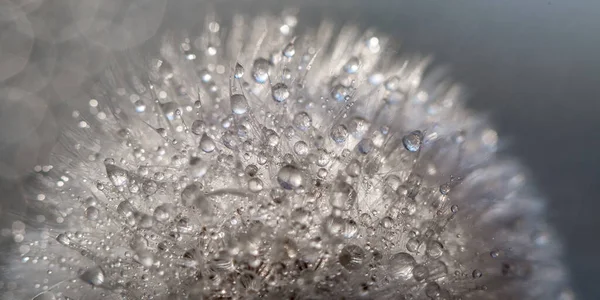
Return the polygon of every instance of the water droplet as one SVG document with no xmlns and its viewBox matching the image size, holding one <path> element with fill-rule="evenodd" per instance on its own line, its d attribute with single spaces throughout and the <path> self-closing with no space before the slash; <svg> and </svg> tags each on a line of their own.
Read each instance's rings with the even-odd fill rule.
<svg viewBox="0 0 600 300">
<path fill-rule="evenodd" d="M 111 164 L 105 164 L 105 165 L 107 176 L 114 186 L 118 187 L 126 185 L 128 181 L 128 176 L 127 171 L 121 168 Z"/>
<path fill-rule="evenodd" d="M 120 202 L 118 206 L 117 207 L 117 212 L 121 215 L 125 217 L 131 217 L 133 214 L 135 210 L 133 207 L 133 206 L 130 201 L 125 200 L 125 201 Z"/>
<path fill-rule="evenodd" d="M 305 112 L 299 112 L 294 116 L 293 123 L 296 128 L 302 131 L 307 131 L 312 125 L 312 120 L 309 114 Z"/>
<path fill-rule="evenodd" d="M 432 241 L 428 243 L 427 248 L 427 252 L 426 250 L 427 255 L 433 258 L 439 258 L 443 253 L 443 246 L 440 242 L 436 241 Z"/>
<path fill-rule="evenodd" d="M 439 190 L 442 195 L 446 195 L 450 192 L 451 188 L 451 187 L 449 183 L 445 183 L 445 184 L 440 185 Z"/>
<path fill-rule="evenodd" d="M 241 94 L 235 94 L 230 97 L 230 102 L 231 108 L 233 113 L 239 115 L 245 114 L 248 110 L 248 104 L 245 96 Z"/>
<path fill-rule="evenodd" d="M 146 110 L 146 106 L 144 102 L 141 100 L 137 100 L 136 102 L 135 100 L 134 107 L 136 112 L 141 113 L 145 111 Z"/>
<path fill-rule="evenodd" d="M 373 150 L 374 146 L 373 141 L 370 139 L 364 139 L 360 141 L 357 146 L 357 150 L 362 154 L 366 154 L 365 155 L 369 153 Z"/>
<path fill-rule="evenodd" d="M 71 242 L 71 240 L 66 234 L 62 233 L 58 235 L 56 239 L 60 244 L 67 246 L 69 246 Z"/>
<path fill-rule="evenodd" d="M 351 57 L 343 67 L 345 72 L 349 74 L 353 74 L 357 72 L 358 72 L 360 66 L 360 62 L 358 58 L 356 57 Z"/>
<path fill-rule="evenodd" d="M 216 149 L 216 145 L 212 138 L 210 138 L 206 133 L 202 135 L 202 136 L 199 143 L 199 147 L 202 151 L 206 153 L 210 153 L 214 151 Z"/>
<path fill-rule="evenodd" d="M 419 282 L 424 280 L 428 277 L 429 273 L 428 269 L 423 265 L 416 265 L 412 271 L 414 279 Z"/>
<path fill-rule="evenodd" d="M 179 117 L 179 114 L 176 112 L 181 109 L 180 108 L 178 104 L 174 102 L 166 102 L 168 103 L 164 103 L 160 104 L 160 107 L 165 117 L 170 121 L 172 121 Z"/>
<path fill-rule="evenodd" d="M 294 144 L 294 150 L 297 155 L 304 156 L 308 154 L 309 149 L 307 144 L 303 141 L 299 141 Z"/>
<path fill-rule="evenodd" d="M 295 54 L 296 52 L 294 43 L 290 42 L 290 43 L 286 45 L 282 52 L 283 55 L 289 58 L 292 58 Z"/>
<path fill-rule="evenodd" d="M 191 130 L 193 134 L 197 135 L 201 135 L 205 131 L 206 125 L 204 121 L 200 120 L 194 120 L 191 126 Z"/>
<path fill-rule="evenodd" d="M 357 199 L 357 193 L 352 185 L 338 179 L 332 188 L 330 200 L 330 203 L 333 207 L 345 210 L 351 209 L 355 204 Z"/>
<path fill-rule="evenodd" d="M 349 270 L 355 270 L 360 269 L 366 257 L 366 253 L 361 247 L 354 245 L 346 245 L 341 251 L 338 258 L 341 265 L 345 268 Z"/>
<path fill-rule="evenodd" d="M 166 222 L 170 217 L 170 209 L 168 205 L 164 204 L 156 207 L 153 214 L 155 219 L 160 222 Z"/>
<path fill-rule="evenodd" d="M 237 79 L 239 79 L 243 77 L 245 71 L 242 65 L 238 63 L 236 63 L 236 65 L 234 69 L 234 77 Z"/>
<path fill-rule="evenodd" d="M 87 208 L 85 213 L 88 220 L 97 220 L 99 216 L 99 211 L 96 207 L 92 206 L 91 206 Z"/>
<path fill-rule="evenodd" d="M 278 102 L 282 102 L 289 98 L 290 94 L 289 90 L 286 84 L 282 83 L 278 83 L 272 86 L 272 95 L 274 100 Z"/>
<path fill-rule="evenodd" d="M 259 58 L 254 61 L 252 71 L 252 75 L 256 82 L 259 83 L 264 83 L 268 80 L 269 76 L 269 73 L 270 65 L 269 61 L 263 58 Z"/>
<path fill-rule="evenodd" d="M 88 269 L 88 270 L 83 273 L 80 277 L 83 281 L 94 286 L 99 286 L 103 284 L 105 280 L 105 276 L 103 272 L 100 268 L 95 267 L 95 268 Z"/>
<path fill-rule="evenodd" d="M 412 152 L 416 152 L 420 150 L 421 145 L 423 137 L 422 131 L 416 130 L 404 136 L 402 140 L 404 146 L 408 151 Z"/>
<path fill-rule="evenodd" d="M 290 165 L 286 165 L 280 169 L 277 175 L 277 179 L 280 185 L 285 189 L 290 190 L 300 188 L 303 184 L 303 176 L 301 171 L 295 167 Z"/>
<path fill-rule="evenodd" d="M 334 127 L 331 132 L 331 138 L 337 143 L 344 143 L 346 140 L 348 136 L 348 131 L 346 127 L 342 124 L 341 124 Z"/>
<path fill-rule="evenodd" d="M 473 269 L 472 276 L 474 279 L 482 277 L 483 273 L 482 275 L 482 272 L 477 269 L 475 269 L 474 271 Z"/>
<path fill-rule="evenodd" d="M 258 178 L 253 178 L 248 181 L 248 187 L 250 191 L 255 192 L 260 192 L 263 188 L 263 181 Z"/>
<path fill-rule="evenodd" d="M 348 125 L 348 129 L 350 133 L 351 134 L 355 137 L 357 138 L 361 138 L 367 131 L 370 125 L 369 121 L 363 118 L 359 117 L 356 117 L 351 119 Z"/>
<path fill-rule="evenodd" d="M 350 161 L 346 168 L 346 173 L 351 177 L 355 177 L 359 176 L 361 171 L 361 167 L 360 162 L 356 159 L 354 159 Z"/>
<path fill-rule="evenodd" d="M 401 279 L 408 280 L 413 276 L 412 272 L 414 267 L 416 264 L 415 260 L 410 254 L 403 252 L 396 254 L 392 256 L 389 262 L 389 266 L 387 268 L 389 271 L 391 276 L 395 279 Z"/>
<path fill-rule="evenodd" d="M 332 90 L 331 94 L 334 99 L 339 102 L 343 102 L 347 100 L 347 97 L 351 96 L 350 95 L 350 91 L 348 87 L 347 87 L 343 85 L 339 84 L 335 86 L 334 86 Z"/>
</svg>

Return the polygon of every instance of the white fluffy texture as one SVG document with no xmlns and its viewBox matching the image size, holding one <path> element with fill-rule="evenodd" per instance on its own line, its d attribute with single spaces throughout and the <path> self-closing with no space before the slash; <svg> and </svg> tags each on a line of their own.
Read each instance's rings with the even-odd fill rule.
<svg viewBox="0 0 600 300">
<path fill-rule="evenodd" d="M 363 33 L 354 27 L 339 28 L 324 21 L 317 29 L 299 29 L 295 17 L 246 19 L 237 15 L 231 27 L 210 20 L 201 34 L 170 34 L 160 42 L 160 55 L 149 57 L 135 53 L 114 57 L 112 67 L 91 87 L 85 107 L 75 107 L 69 127 L 54 151 L 52 167 L 37 171 L 30 191 L 32 216 L 44 215 L 43 229 L 35 222 L 16 223 L 9 231 L 17 239 L 9 272 L 4 271 L 2 293 L 9 299 L 113 299 L 206 299 L 224 298 L 320 299 L 565 299 L 569 296 L 556 242 L 543 221 L 543 202 L 534 195 L 519 163 L 497 157 L 498 137 L 483 119 L 462 107 L 460 87 L 447 80 L 442 72 L 426 72 L 430 60 L 420 56 L 399 57 L 392 42 L 371 30 Z M 266 83 L 255 82 L 253 67 L 260 57 L 270 61 Z M 364 251 L 355 266 L 344 263 L 343 254 L 348 245 L 357 245 Z M 232 94 L 243 94 L 249 105 L 234 115 L 229 100 Z M 290 97 L 279 102 L 273 99 L 277 83 L 285 83 Z M 312 123 L 305 131 L 293 119 L 301 112 L 309 113 Z M 404 139 L 419 129 L 417 150 L 410 152 Z M 399 266 L 396 253 L 408 253 L 416 263 Z M 337 143 L 332 136 L 341 123 L 349 132 Z M 100 270 L 105 278 L 94 283 L 90 273 Z M 306 142 L 308 153 L 294 149 L 298 141 Z M 354 129 L 360 120 L 365 121 L 364 131 Z M 342 85 L 346 90 L 337 102 L 336 95 Z M 280 174 L 287 165 L 293 174 Z M 289 56 L 291 41 L 296 52 Z M 421 278 L 417 270 L 427 270 Z"/>
</svg>

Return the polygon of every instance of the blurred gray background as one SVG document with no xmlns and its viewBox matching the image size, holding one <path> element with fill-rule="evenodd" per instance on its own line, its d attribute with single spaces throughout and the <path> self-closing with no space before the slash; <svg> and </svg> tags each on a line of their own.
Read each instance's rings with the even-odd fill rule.
<svg viewBox="0 0 600 300">
<path fill-rule="evenodd" d="M 218 1 L 213 7 L 223 14 L 277 12 L 291 4 L 300 9 L 301 20 L 315 21 L 322 17 L 374 27 L 401 40 L 403 51 L 434 54 L 437 63 L 450 66 L 453 76 L 470 89 L 469 106 L 491 116 L 502 138 L 509 141 L 508 152 L 518 157 L 530 170 L 543 195 L 549 199 L 549 220 L 557 229 L 565 245 L 565 258 L 571 271 L 573 285 L 580 299 L 600 299 L 600 288 L 596 287 L 600 268 L 599 250 L 600 212 L 600 132 L 600 0 L 448 0 L 442 1 L 360 0 L 258 1 Z M 19 178 L 35 164 L 42 163 L 60 131 L 56 114 L 69 99 L 76 99 L 80 84 L 101 70 L 109 52 L 131 48 L 146 41 L 163 29 L 183 25 L 204 15 L 203 6 L 191 0 L 54 0 L 4 0 L 0 5 L 0 174 L 1 208 L 19 205 Z"/>
</svg>

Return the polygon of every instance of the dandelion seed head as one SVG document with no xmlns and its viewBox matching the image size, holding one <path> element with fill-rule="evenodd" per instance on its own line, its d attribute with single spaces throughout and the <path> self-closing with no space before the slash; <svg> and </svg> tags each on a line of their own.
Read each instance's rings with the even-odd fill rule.
<svg viewBox="0 0 600 300">
<path fill-rule="evenodd" d="M 232 26 L 212 19 L 196 34 L 171 33 L 164 36 L 156 53 L 114 55 L 110 66 L 89 89 L 85 109 L 75 109 L 48 166 L 36 166 L 30 187 L 33 211 L 39 211 L 44 227 L 16 221 L 1 234 L 12 237 L 19 252 L 2 278 L 1 293 L 15 299 L 307 299 L 560 299 L 569 293 L 559 255 L 559 248 L 543 218 L 543 201 L 536 196 L 518 163 L 497 154 L 501 140 L 485 119 L 462 106 L 460 86 L 431 72 L 428 56 L 392 56 L 393 41 L 374 31 L 363 32 L 352 26 L 337 27 L 325 20 L 318 28 L 300 30 L 294 16 L 247 18 L 239 16 Z"/>
</svg>

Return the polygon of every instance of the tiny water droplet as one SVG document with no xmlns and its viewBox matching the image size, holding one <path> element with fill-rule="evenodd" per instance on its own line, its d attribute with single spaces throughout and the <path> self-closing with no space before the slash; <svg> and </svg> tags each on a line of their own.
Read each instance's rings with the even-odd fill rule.
<svg viewBox="0 0 600 300">
<path fill-rule="evenodd" d="M 280 169 L 277 175 L 277 179 L 280 185 L 285 189 L 290 190 L 300 188 L 303 184 L 303 176 L 301 171 L 295 167 L 290 165 L 286 165 Z"/>
<path fill-rule="evenodd" d="M 416 130 L 404 136 L 402 140 L 404 146 L 408 151 L 412 152 L 416 152 L 420 150 L 421 145 L 423 137 L 422 131 Z"/>
<path fill-rule="evenodd" d="M 263 58 L 259 58 L 254 61 L 252 71 L 252 75 L 256 82 L 259 83 L 264 83 L 268 80 L 269 76 L 269 73 L 270 65 L 269 61 Z"/>
<path fill-rule="evenodd" d="M 276 83 L 272 88 L 272 95 L 274 100 L 278 102 L 282 102 L 288 99 L 290 95 L 289 89 L 288 88 L 286 84 L 282 83 Z"/>
</svg>

